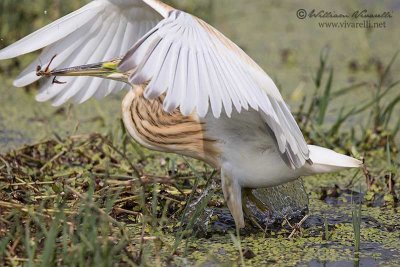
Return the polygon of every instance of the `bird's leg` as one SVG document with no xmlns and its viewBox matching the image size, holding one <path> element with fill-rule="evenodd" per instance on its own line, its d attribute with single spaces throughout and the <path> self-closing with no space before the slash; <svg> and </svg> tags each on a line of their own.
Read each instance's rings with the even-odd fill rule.
<svg viewBox="0 0 400 267">
<path fill-rule="evenodd" d="M 258 201 L 256 201 L 252 202 L 255 204 L 256 204 L 257 208 L 261 209 L 259 206 L 260 204 L 262 208 L 266 208 L 265 207 L 263 204 L 256 199 L 252 193 L 252 190 L 248 188 L 244 188 L 243 191 L 243 195 L 242 199 L 243 201 L 242 208 L 248 219 L 257 227 L 264 231 L 264 229 L 257 220 L 257 219 L 254 215 L 249 209 L 246 204 L 247 203 L 247 199 L 254 199 Z"/>
<path fill-rule="evenodd" d="M 233 177 L 228 170 L 222 168 L 221 173 L 221 179 L 222 189 L 226 202 L 231 213 L 234 219 L 237 228 L 244 228 L 245 226 L 242 207 L 242 198 L 241 187 L 238 183 Z"/>
</svg>

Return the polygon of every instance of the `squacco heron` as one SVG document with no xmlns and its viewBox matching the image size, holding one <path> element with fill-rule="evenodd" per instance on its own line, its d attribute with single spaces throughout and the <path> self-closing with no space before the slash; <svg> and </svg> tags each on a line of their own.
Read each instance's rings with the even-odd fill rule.
<svg viewBox="0 0 400 267">
<path fill-rule="evenodd" d="M 127 131 L 137 142 L 150 149 L 181 154 L 204 161 L 221 171 L 221 181 L 224 197 L 238 227 L 244 227 L 242 204 L 242 188 L 270 187 L 292 181 L 302 176 L 338 171 L 347 168 L 360 167 L 360 161 L 325 148 L 307 144 L 294 118 L 273 81 L 245 52 L 214 28 L 200 19 L 156 0 L 95 0 L 80 9 L 54 22 L 0 51 L 0 59 L 8 59 L 43 48 L 41 55 L 16 78 L 14 86 L 21 87 L 37 81 L 42 76 L 63 76 L 63 82 L 53 79 L 45 79 L 37 96 L 38 101 L 52 101 L 55 106 L 60 105 L 72 99 L 80 104 L 92 97 L 102 97 L 125 88 L 129 90 L 122 103 L 122 116 Z M 36 65 L 51 63 L 55 71 L 36 69 Z"/>
</svg>

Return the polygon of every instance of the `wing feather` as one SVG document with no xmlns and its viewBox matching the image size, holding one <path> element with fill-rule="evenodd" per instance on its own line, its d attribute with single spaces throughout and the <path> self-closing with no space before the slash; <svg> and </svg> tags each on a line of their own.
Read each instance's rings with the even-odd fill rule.
<svg viewBox="0 0 400 267">
<path fill-rule="evenodd" d="M 219 118 L 221 114 L 222 110 L 222 102 L 221 91 L 216 88 L 222 88 L 220 81 L 216 75 L 217 75 L 216 71 L 216 67 L 212 62 L 211 58 L 212 56 L 209 51 L 202 53 L 204 57 L 205 64 L 204 64 L 210 78 L 209 89 L 211 106 L 213 113 L 214 117 Z"/>
<path fill-rule="evenodd" d="M 167 66 L 167 64 L 172 60 L 169 58 L 173 56 L 172 49 L 174 49 L 173 44 L 174 43 L 170 43 L 168 44 L 163 44 L 163 48 L 164 48 L 159 55 L 158 61 L 159 69 L 154 73 L 156 73 L 151 80 L 148 86 L 150 89 L 145 91 L 145 97 L 149 98 L 150 99 L 157 98 L 155 97 L 164 93 L 164 88 L 163 84 L 167 78 L 167 76 L 170 72 L 170 71 Z"/>
<path fill-rule="evenodd" d="M 199 91 L 198 72 L 197 59 L 194 52 L 191 50 L 189 50 L 188 55 L 188 60 L 187 67 L 188 65 L 187 74 L 187 79 L 185 87 L 186 88 L 190 87 L 188 86 L 193 86 L 192 90 L 185 90 L 185 96 L 183 100 L 182 101 L 183 105 L 182 106 L 182 112 L 185 116 L 190 115 L 193 111 L 196 105 L 196 101 L 199 97 Z M 192 83 L 189 82 L 192 81 Z"/>
<path fill-rule="evenodd" d="M 132 47 L 124 57 L 119 65 L 119 69 L 124 72 L 130 71 L 133 75 L 128 79 L 134 84 L 140 84 L 146 81 L 150 81 L 145 91 L 145 97 L 154 98 L 165 92 L 164 109 L 169 112 L 179 107 L 183 115 L 189 115 L 194 109 L 200 117 L 207 116 L 209 103 L 214 117 L 218 118 L 221 114 L 223 108 L 228 118 L 233 111 L 233 107 L 239 112 L 250 107 L 259 111 L 262 117 L 276 138 L 278 148 L 287 160 L 289 166 L 293 168 L 301 168 L 309 157 L 309 152 L 303 136 L 298 126 L 271 78 L 250 58 L 237 46 L 216 30 L 204 22 L 182 11 L 174 10 L 150 32 Z M 165 75 L 167 68 L 169 75 Z M 197 101 L 192 100 L 197 97 Z"/>
<path fill-rule="evenodd" d="M 102 56 L 104 49 L 100 43 L 109 32 L 113 33 L 117 31 L 120 24 L 120 20 L 117 16 L 111 23 L 111 27 L 107 28 L 100 27 L 97 31 L 93 33 L 93 38 L 91 38 L 81 47 L 79 47 L 79 57 L 75 57 L 75 62 L 70 63 L 74 66 L 79 59 L 86 62 L 96 62 L 92 60 Z M 83 88 L 86 88 L 82 91 L 90 90 L 90 79 L 84 77 L 84 83 L 74 83 L 73 87 L 69 84 L 65 84 L 68 90 L 65 90 L 54 98 L 53 104 L 57 106 L 61 105 L 66 102 L 73 97 Z M 52 85 L 52 87 L 56 87 L 59 85 Z M 107 44 L 107 41 L 103 42 Z M 113 43 L 115 40 L 113 38 Z"/>
<path fill-rule="evenodd" d="M 17 78 L 14 82 L 15 86 L 22 87 L 37 81 L 40 77 L 36 77 L 36 67 L 40 65 L 46 67 L 54 55 L 58 55 L 51 64 L 51 68 L 61 68 L 105 61 L 122 56 L 140 39 L 163 19 L 163 14 L 167 14 L 171 8 L 155 0 L 95 0 L 76 11 L 63 17 L 31 34 L 10 46 L 0 51 L 0 60 L 14 57 L 44 48 L 39 57 L 30 64 Z M 81 103 L 93 96 L 99 98 L 128 87 L 123 83 L 114 81 L 102 81 L 96 78 L 74 77 L 66 77 L 61 80 L 68 83 L 64 85 L 52 84 L 51 79 L 43 79 L 39 93 L 36 98 L 39 101 L 53 100 L 53 105 L 60 105 L 71 99 L 77 102 Z"/>
<path fill-rule="evenodd" d="M 102 79 L 96 78 L 95 77 L 87 88 L 81 87 L 86 89 L 82 90 L 82 88 L 76 95 L 75 93 L 74 101 L 79 103 L 83 103 L 95 95 L 98 90 L 101 95 L 105 95 L 105 90 L 109 87 L 110 83 L 109 81 Z M 108 29 L 104 37 L 100 37 L 98 40 L 99 45 L 96 50 L 96 54 L 90 59 L 90 62 L 95 62 L 94 59 L 95 58 L 110 56 L 114 55 L 110 50 L 111 44 L 113 41 L 114 31 L 117 25 L 109 23 L 113 26 L 106 28 Z M 114 20 L 116 16 L 110 16 L 110 19 Z"/>
<path fill-rule="evenodd" d="M 175 110 L 178 105 L 178 102 L 176 98 L 177 93 L 176 86 L 178 77 L 177 76 L 177 70 L 179 66 L 178 64 L 180 60 L 182 50 L 182 46 L 178 41 L 176 49 L 174 50 L 175 54 L 172 59 L 170 67 L 170 73 L 169 77 L 170 77 L 169 81 L 170 81 L 168 88 L 168 92 L 169 92 L 165 98 L 163 104 L 164 109 L 168 112 L 171 112 Z"/>
<path fill-rule="evenodd" d="M 180 59 L 178 63 L 178 68 L 180 68 L 181 69 L 176 72 L 177 76 L 175 86 L 175 90 L 176 95 L 172 96 L 171 98 L 178 100 L 171 107 L 175 106 L 176 107 L 171 110 L 172 111 L 177 108 L 180 103 L 185 100 L 187 89 L 186 91 L 186 86 L 188 86 L 188 67 L 189 49 L 186 47 L 182 47 L 180 55 Z M 190 112 L 185 111 L 185 105 L 180 105 L 181 109 L 181 112 L 185 115 L 190 115 Z"/>
<path fill-rule="evenodd" d="M 53 56 L 57 54 L 57 56 L 52 63 L 52 67 L 58 67 L 68 58 L 81 46 L 91 37 L 93 32 L 99 28 L 100 24 L 100 20 L 97 18 L 93 18 L 89 23 L 85 25 L 81 28 L 72 33 L 69 38 L 63 39 L 58 41 L 56 45 L 49 46 L 44 49 L 38 58 L 31 63 L 14 81 L 14 86 L 19 87 L 23 87 L 32 83 L 40 79 L 36 74 L 36 67 L 40 65 L 43 67 L 48 65 Z M 82 34 L 86 32 L 86 36 Z"/>
<path fill-rule="evenodd" d="M 197 68 L 198 73 L 199 91 L 199 97 L 197 103 L 197 113 L 198 113 L 200 117 L 205 117 L 208 112 L 209 104 L 209 98 L 210 94 L 209 89 L 210 88 L 209 81 L 209 77 L 208 72 L 206 75 L 207 69 L 207 68 L 204 61 L 203 55 L 199 53 L 195 52 L 196 54 L 196 61 L 198 65 L 198 70 Z"/>
<path fill-rule="evenodd" d="M 44 27 L 20 40 L 8 47 L 0 51 L 0 60 L 11 58 L 35 51 L 52 44 L 63 38 L 64 38 L 90 21 L 102 11 L 105 6 L 105 2 L 99 1 L 93 1 L 80 9 Z"/>
</svg>

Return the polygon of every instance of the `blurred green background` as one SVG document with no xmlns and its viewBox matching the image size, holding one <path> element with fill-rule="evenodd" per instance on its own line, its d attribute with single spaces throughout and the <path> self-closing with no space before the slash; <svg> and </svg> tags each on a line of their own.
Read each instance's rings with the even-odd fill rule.
<svg viewBox="0 0 400 267">
<path fill-rule="evenodd" d="M 249 1 L 243 0 L 170 0 L 176 7 L 193 13 L 209 22 L 239 45 L 264 68 L 277 84 L 292 110 L 297 111 L 305 96 L 307 101 L 312 101 L 315 88 L 313 78 L 318 67 L 320 54 L 323 49 L 330 49 L 327 70 L 334 69 L 332 92 L 360 83 L 366 83 L 350 93 L 336 99 L 329 105 L 324 126 L 335 121 L 340 110 L 358 106 L 368 102 L 376 93 L 375 85 L 383 73 L 385 67 L 399 48 L 398 41 L 400 34 L 400 26 L 399 2 L 394 0 L 380 1 L 361 0 L 343 1 L 318 1 L 314 0 L 298 1 L 256 0 Z M 119 127 L 121 94 L 99 101 L 92 100 L 80 106 L 69 105 L 59 108 L 52 107 L 50 103 L 36 103 L 34 97 L 37 84 L 23 90 L 12 87 L 12 79 L 36 56 L 32 54 L 15 59 L 0 62 L 0 78 L 2 82 L 0 86 L 0 153 L 25 144 L 50 138 L 55 134 L 63 136 L 73 133 L 98 132 L 108 132 Z M 89 1 L 79 0 L 64 1 L 60 0 L 2 0 L 0 4 L 0 49 L 67 13 L 78 8 Z M 370 12 L 390 11 L 393 17 L 389 19 L 380 19 L 386 22 L 386 29 L 322 29 L 317 25 L 324 19 L 307 19 L 301 20 L 296 17 L 296 11 L 301 8 L 309 11 L 313 9 L 346 13 L 351 13 L 356 10 L 366 9 Z M 345 124 L 354 127 L 371 119 L 368 111 L 350 117 Z M 396 59 L 385 82 L 389 84 L 399 78 L 400 62 Z M 399 89 L 395 88 L 386 96 L 388 101 L 399 95 Z M 398 116 L 392 116 L 390 124 L 395 125 Z"/>
</svg>

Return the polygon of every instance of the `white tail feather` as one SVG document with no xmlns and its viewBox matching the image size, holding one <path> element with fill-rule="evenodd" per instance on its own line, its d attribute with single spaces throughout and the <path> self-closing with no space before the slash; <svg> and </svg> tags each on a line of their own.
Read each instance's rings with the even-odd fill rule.
<svg viewBox="0 0 400 267">
<path fill-rule="evenodd" d="M 348 168 L 358 168 L 362 166 L 362 162 L 354 158 L 344 155 L 338 153 L 332 150 L 317 146 L 308 145 L 310 152 L 310 158 L 313 163 L 312 165 L 306 165 L 305 167 L 308 174 L 326 173 L 339 171 Z"/>
</svg>

